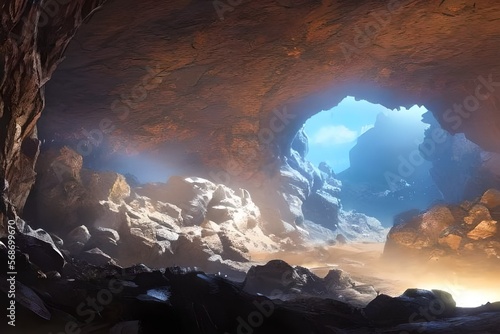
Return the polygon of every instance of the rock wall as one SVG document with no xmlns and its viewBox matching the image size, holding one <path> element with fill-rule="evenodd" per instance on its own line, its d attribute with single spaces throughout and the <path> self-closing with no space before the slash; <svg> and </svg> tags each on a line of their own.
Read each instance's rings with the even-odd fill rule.
<svg viewBox="0 0 500 334">
<path fill-rule="evenodd" d="M 84 19 L 103 4 L 105 0 L 78 0 L 74 1 L 58 0 L 49 1 L 5 0 L 0 5 L 1 10 L 0 23 L 0 179 L 2 199 L 0 217 L 2 224 L 6 219 L 15 217 L 13 206 L 22 209 L 35 179 L 34 167 L 39 151 L 39 142 L 37 138 L 36 123 L 45 104 L 45 85 L 62 59 L 63 53 L 69 42 Z M 0 234 L 3 234 L 3 224 L 0 225 Z"/>
</svg>

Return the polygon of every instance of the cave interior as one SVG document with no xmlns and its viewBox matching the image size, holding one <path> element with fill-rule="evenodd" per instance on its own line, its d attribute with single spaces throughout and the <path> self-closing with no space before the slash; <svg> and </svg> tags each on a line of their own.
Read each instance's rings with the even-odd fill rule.
<svg viewBox="0 0 500 334">
<path fill-rule="evenodd" d="M 0 326 L 2 333 L 301 333 L 500 333 L 500 228 L 500 63 L 500 3 L 493 1 L 447 0 L 432 2 L 417 0 L 356 1 L 248 0 L 173 0 L 169 2 L 120 0 L 0 0 L 0 247 L 2 262 L 0 299 L 7 315 Z M 339 171 L 324 160 L 310 161 L 313 145 L 345 145 L 347 166 Z M 315 133 L 306 132 L 307 123 L 326 113 L 348 113 L 359 129 L 317 118 Z M 366 108 L 374 108 L 372 120 L 365 124 L 359 117 Z"/>
</svg>

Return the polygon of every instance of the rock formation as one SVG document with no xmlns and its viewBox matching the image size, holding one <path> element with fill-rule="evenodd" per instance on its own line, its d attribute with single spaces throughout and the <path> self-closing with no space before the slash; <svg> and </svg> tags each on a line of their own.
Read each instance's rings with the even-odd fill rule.
<svg viewBox="0 0 500 334">
<path fill-rule="evenodd" d="M 497 223 L 499 218 L 500 200 L 499 191 L 495 189 L 489 189 L 482 196 L 473 201 L 466 201 L 458 205 L 438 205 L 421 214 L 405 217 L 407 218 L 393 226 L 388 235 L 384 253 L 389 257 L 394 256 L 402 258 L 422 257 L 435 260 L 444 257 L 455 257 L 474 258 L 497 263 L 500 258 L 500 235 L 497 228 Z"/>
<path fill-rule="evenodd" d="M 156 267 L 163 267 L 176 265 L 195 266 L 211 271 L 228 270 L 245 271 L 252 252 L 275 252 L 285 245 L 295 230 L 288 231 L 282 228 L 280 233 L 274 234 L 266 232 L 281 229 L 271 225 L 277 223 L 263 218 L 258 207 L 254 204 L 248 191 L 241 189 L 235 191 L 223 185 L 199 178 L 172 177 L 165 183 L 153 183 L 131 188 L 122 175 L 112 172 L 96 172 L 81 167 L 82 157 L 67 147 L 42 154 L 37 167 L 39 177 L 27 209 L 31 209 L 34 222 L 62 240 L 62 248 L 75 257 L 97 265 L 109 262 L 127 265 L 142 263 Z"/>
<path fill-rule="evenodd" d="M 0 146 L 0 179 L 8 181 L 9 187 L 1 192 L 7 197 L 3 200 L 0 218 L 4 229 L 7 217 L 13 218 L 15 214 L 10 207 L 14 206 L 21 210 L 24 204 L 35 179 L 34 166 L 39 152 L 36 125 L 45 103 L 45 85 L 62 59 L 66 47 L 85 18 L 102 5 L 105 0 L 93 0 L 37 2 L 22 0 L 6 0 L 1 3 L 0 44 Z"/>
<path fill-rule="evenodd" d="M 300 248 L 312 243 L 334 242 L 340 233 L 345 240 L 358 241 L 382 241 L 385 237 L 385 232 L 378 221 L 362 214 L 338 210 L 338 199 L 324 203 L 326 211 L 319 207 L 313 208 L 321 213 L 326 222 L 325 227 L 310 221 L 297 221 L 297 217 L 302 217 L 302 200 L 316 206 L 313 195 L 325 188 L 328 183 L 321 181 L 322 187 L 312 192 L 312 176 L 287 167 L 293 177 L 287 177 L 285 172 L 280 174 L 282 192 L 277 192 L 276 197 L 283 199 L 283 208 L 292 219 L 283 221 L 279 210 L 270 205 L 261 210 L 253 201 L 250 193 L 244 189 L 233 189 L 201 178 L 173 176 L 165 183 L 151 183 L 130 187 L 124 176 L 114 172 L 88 170 L 82 166 L 82 156 L 65 146 L 57 150 L 53 149 L 42 153 L 37 165 L 38 180 L 25 208 L 26 215 L 37 227 L 47 231 L 61 243 L 60 247 L 73 256 L 93 264 L 110 263 L 129 265 L 140 263 L 155 267 L 162 267 L 174 265 L 195 266 L 208 271 L 228 270 L 232 272 L 245 272 L 249 267 L 250 254 Z M 327 213 L 330 207 L 334 209 L 331 215 Z"/>
</svg>

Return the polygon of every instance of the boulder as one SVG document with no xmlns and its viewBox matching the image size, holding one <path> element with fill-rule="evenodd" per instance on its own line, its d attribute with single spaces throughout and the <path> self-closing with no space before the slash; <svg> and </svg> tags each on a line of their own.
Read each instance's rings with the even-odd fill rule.
<svg viewBox="0 0 500 334">
<path fill-rule="evenodd" d="M 332 229 L 336 229 L 338 222 L 338 216 L 340 208 L 340 202 L 338 198 L 334 197 L 328 193 L 320 190 L 312 194 L 306 199 L 302 206 L 303 213 L 305 218 L 323 226 Z"/>
<path fill-rule="evenodd" d="M 207 210 L 207 206 L 216 188 L 215 184 L 207 180 L 200 178 L 184 178 L 175 176 L 170 178 L 165 186 L 165 193 L 159 199 L 165 202 L 173 204 L 183 210 L 182 211 L 183 224 L 186 226 L 200 225 L 205 219 Z"/>
<path fill-rule="evenodd" d="M 452 225 L 455 221 L 450 209 L 445 206 L 435 206 L 425 213 L 422 218 L 422 222 L 420 226 L 420 232 L 424 234 L 428 238 L 430 242 L 436 242 L 441 233 L 448 227 Z"/>
<path fill-rule="evenodd" d="M 93 248 L 97 247 L 107 254 L 114 257 L 118 256 L 118 249 L 119 245 L 120 237 L 119 233 L 115 230 L 110 228 L 98 227 L 92 228 L 91 238 L 87 244 L 88 248 Z"/>
<path fill-rule="evenodd" d="M 497 233 L 497 221 L 491 220 L 483 220 L 483 221 L 479 223 L 476 227 L 467 234 L 467 237 L 474 240 L 486 239 L 495 236 Z"/>
<path fill-rule="evenodd" d="M 382 294 L 378 296 L 364 308 L 364 314 L 371 323 L 378 326 L 388 326 L 401 323 L 431 321 L 452 315 L 457 305 L 449 293 L 438 290 L 407 289 L 400 297 L 392 297 Z"/>
<path fill-rule="evenodd" d="M 494 209 L 500 206 L 500 190 L 494 189 L 490 189 L 485 192 L 481 198 L 480 203 L 484 204 L 489 210 Z"/>
<path fill-rule="evenodd" d="M 355 285 L 353 281 L 348 273 L 340 269 L 331 269 L 328 273 L 324 278 L 325 285 L 329 290 L 333 290 L 344 289 L 352 287 Z"/>
<path fill-rule="evenodd" d="M 33 193 L 33 201 L 37 211 L 37 221 L 48 230 L 55 231 L 66 234 L 73 229 L 81 225 L 89 226 L 99 217 L 108 210 L 101 211 L 102 201 L 108 201 L 116 205 L 120 203 L 130 195 L 130 188 L 126 182 L 125 177 L 117 173 L 111 172 L 98 172 L 88 170 L 82 167 L 83 161 L 82 156 L 66 147 L 58 151 L 52 150 L 42 153 L 37 168 L 38 177 Z"/>
<path fill-rule="evenodd" d="M 90 240 L 91 236 L 91 235 L 87 227 L 83 225 L 82 225 L 75 228 L 67 234 L 66 238 L 66 243 L 70 244 L 73 243 L 78 242 L 84 245 Z"/>
<path fill-rule="evenodd" d="M 439 238 L 438 243 L 441 245 L 448 247 L 453 250 L 456 251 L 459 249 L 463 238 L 461 236 L 453 234 L 449 234 L 447 235 Z"/>
<path fill-rule="evenodd" d="M 437 245 L 442 233 L 455 222 L 455 220 L 449 208 L 441 205 L 433 207 L 422 215 L 416 216 L 403 223 L 393 226 L 389 232 L 386 245 L 386 250 L 390 250 L 395 245 L 397 245 L 412 249 L 420 249 L 433 247 Z"/>
<path fill-rule="evenodd" d="M 179 238 L 179 234 L 165 227 L 160 225 L 155 225 L 156 231 L 156 240 L 160 241 L 164 240 L 173 241 L 177 240 Z"/>
<path fill-rule="evenodd" d="M 87 262 L 94 265 L 99 266 L 103 266 L 109 264 L 116 264 L 112 258 L 108 255 L 98 248 L 94 248 L 87 251 L 82 252 L 78 257 L 79 259 Z"/>
<path fill-rule="evenodd" d="M 262 266 L 252 266 L 246 276 L 243 286 L 243 290 L 249 293 L 257 294 L 258 293 L 265 295 L 271 298 L 283 298 L 283 295 L 291 293 L 294 288 L 296 293 L 300 293 L 299 287 L 304 287 L 307 283 L 307 278 L 300 275 L 295 269 L 287 263 L 281 260 L 272 260 Z M 316 277 L 318 281 L 320 281 L 319 277 Z"/>
<path fill-rule="evenodd" d="M 116 230 L 109 228 L 99 227 L 95 227 L 92 231 L 92 238 L 99 238 L 113 240 L 114 242 L 118 242 L 120 240 L 120 236 L 118 232 Z"/>
<path fill-rule="evenodd" d="M 97 228 L 107 228 L 119 231 L 126 222 L 126 207 L 120 204 L 119 205 L 111 201 L 104 201 L 99 204 L 98 210 L 97 208 L 96 212 L 96 216 L 94 220 L 93 226 Z"/>
<path fill-rule="evenodd" d="M 28 255 L 30 261 L 39 267 L 43 272 L 52 271 L 60 271 L 66 262 L 61 252 L 57 247 L 49 234 L 45 230 L 41 229 L 33 230 L 25 221 L 18 219 L 16 223 L 18 230 L 20 233 L 16 235 L 16 246 L 19 247 L 20 251 Z"/>
<path fill-rule="evenodd" d="M 487 207 L 483 205 L 479 204 L 475 204 L 469 211 L 468 214 L 469 215 L 464 218 L 464 222 L 469 225 L 471 226 L 475 226 L 481 222 L 481 221 L 490 220 L 492 219 L 489 211 Z"/>
<path fill-rule="evenodd" d="M 95 172 L 84 170 L 82 173 L 82 179 L 87 187 L 90 198 L 94 201 L 110 201 L 118 204 L 122 201 L 130 196 L 130 187 L 127 183 L 126 179 L 123 175 L 113 172 Z"/>
</svg>

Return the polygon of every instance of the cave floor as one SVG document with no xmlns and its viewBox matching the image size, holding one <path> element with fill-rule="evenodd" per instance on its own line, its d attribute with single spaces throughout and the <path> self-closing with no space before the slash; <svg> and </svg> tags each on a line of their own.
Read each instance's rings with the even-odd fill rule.
<svg viewBox="0 0 500 334">
<path fill-rule="evenodd" d="M 304 266 L 320 277 L 324 277 L 330 269 L 338 268 L 345 271 L 359 284 L 372 285 L 377 292 L 393 296 L 400 296 L 407 288 L 440 289 L 450 292 L 456 301 L 458 306 L 467 307 L 479 306 L 488 302 L 500 301 L 500 292 L 497 287 L 497 279 L 500 275 L 500 267 L 489 262 L 472 259 L 431 258 L 415 259 L 411 261 L 407 259 L 388 259 L 383 257 L 384 243 L 352 243 L 343 245 L 312 247 L 305 251 L 295 251 L 272 253 L 252 253 L 252 261 L 259 263 L 265 263 L 273 259 L 280 259 L 294 266 Z"/>
</svg>

